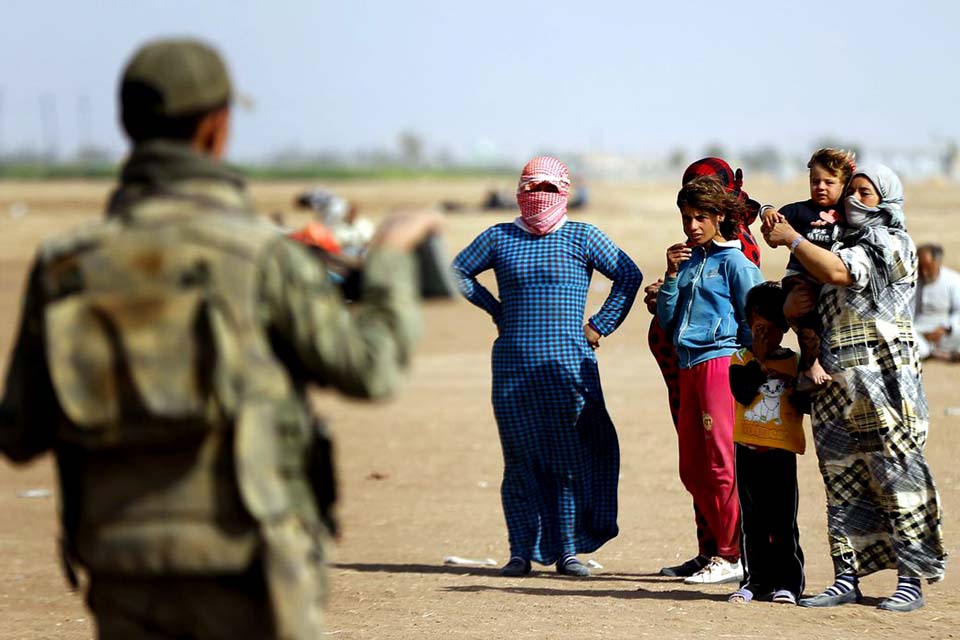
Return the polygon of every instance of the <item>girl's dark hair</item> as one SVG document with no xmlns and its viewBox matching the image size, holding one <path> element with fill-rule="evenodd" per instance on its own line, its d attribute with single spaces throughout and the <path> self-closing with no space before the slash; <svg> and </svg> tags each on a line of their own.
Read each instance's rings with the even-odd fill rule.
<svg viewBox="0 0 960 640">
<path fill-rule="evenodd" d="M 780 283 L 775 281 L 766 281 L 751 288 L 747 294 L 745 302 L 745 314 L 748 320 L 755 315 L 774 323 L 785 331 L 789 328 L 783 309 L 786 299 L 786 295 Z"/>
<path fill-rule="evenodd" d="M 685 206 L 716 216 L 723 215 L 724 219 L 719 223 L 719 230 L 724 239 L 730 240 L 738 236 L 738 230 L 747 213 L 747 206 L 734 195 L 726 190 L 722 184 L 713 176 L 702 176 L 694 179 L 683 186 L 677 195 L 677 205 L 681 210 Z"/>
</svg>

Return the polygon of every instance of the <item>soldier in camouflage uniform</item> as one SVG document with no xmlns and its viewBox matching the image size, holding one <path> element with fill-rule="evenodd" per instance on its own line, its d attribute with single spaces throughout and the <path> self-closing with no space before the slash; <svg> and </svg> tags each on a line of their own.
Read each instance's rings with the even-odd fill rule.
<svg viewBox="0 0 960 640">
<path fill-rule="evenodd" d="M 351 396 L 375 398 L 389 394 L 408 355 L 419 320 L 415 268 L 408 251 L 436 226 L 436 217 L 421 214 L 396 217 L 380 228 L 367 260 L 359 302 L 349 310 L 317 260 L 254 213 L 241 179 L 217 163 L 226 143 L 231 89 L 226 69 L 215 51 L 195 41 L 164 41 L 145 45 L 128 64 L 121 83 L 122 122 L 134 145 L 103 221 L 43 243 L 30 274 L 23 313 L 0 408 L 0 450 L 14 461 L 27 461 L 50 450 L 56 454 L 62 495 L 63 550 L 69 577 L 80 567 L 88 577 L 87 599 L 101 638 L 316 638 L 321 631 L 323 526 L 317 503 L 322 443 L 305 399 L 307 383 L 330 385 Z"/>
</svg>

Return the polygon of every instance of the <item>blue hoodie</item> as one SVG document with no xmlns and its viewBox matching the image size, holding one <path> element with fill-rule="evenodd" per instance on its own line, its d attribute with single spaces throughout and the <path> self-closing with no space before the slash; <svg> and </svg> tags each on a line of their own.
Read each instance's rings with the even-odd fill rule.
<svg viewBox="0 0 960 640">
<path fill-rule="evenodd" d="M 747 291 L 764 280 L 760 270 L 741 252 L 739 239 L 726 242 L 713 242 L 709 248 L 694 247 L 691 258 L 680 264 L 678 276 L 666 278 L 658 293 L 656 317 L 661 326 L 672 335 L 681 368 L 688 368 L 714 358 L 730 356 L 740 348 L 753 344 L 744 311 Z"/>
</svg>

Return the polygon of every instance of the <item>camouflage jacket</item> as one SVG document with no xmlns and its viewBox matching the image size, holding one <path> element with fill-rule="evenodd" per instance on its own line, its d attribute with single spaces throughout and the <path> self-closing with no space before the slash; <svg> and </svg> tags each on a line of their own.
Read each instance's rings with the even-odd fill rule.
<svg viewBox="0 0 960 640">
<path fill-rule="evenodd" d="M 67 553 L 92 572 L 143 574 L 226 573 L 242 570 L 259 557 L 288 578 L 315 556 L 318 521 L 308 469 L 314 429 L 305 398 L 306 384 L 329 385 L 351 396 L 377 398 L 391 393 L 414 339 L 419 318 L 414 266 L 410 256 L 374 250 L 367 261 L 360 300 L 348 307 L 318 260 L 253 213 L 241 179 L 180 144 L 156 142 L 138 146 L 128 161 L 103 221 L 43 243 L 32 267 L 0 412 L 0 451 L 21 462 L 53 449 L 58 458 Z"/>
</svg>

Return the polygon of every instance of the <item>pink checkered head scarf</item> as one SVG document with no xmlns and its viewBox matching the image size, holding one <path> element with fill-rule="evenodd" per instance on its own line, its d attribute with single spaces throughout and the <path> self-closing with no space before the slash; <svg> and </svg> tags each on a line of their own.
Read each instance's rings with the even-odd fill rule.
<svg viewBox="0 0 960 640">
<path fill-rule="evenodd" d="M 534 235 L 545 235 L 559 228 L 567 219 L 567 205 L 570 188 L 569 170 L 559 159 L 547 156 L 539 156 L 527 163 L 522 172 L 517 190 L 517 200 L 522 215 L 515 220 L 517 224 Z M 543 191 L 535 191 L 529 190 L 539 183 L 548 183 L 557 187 L 558 193 Z"/>
</svg>

